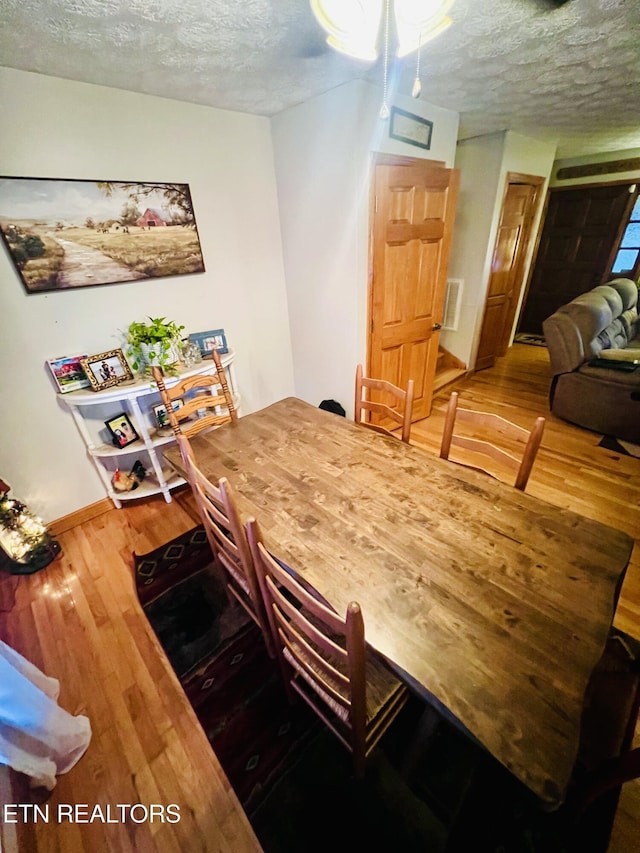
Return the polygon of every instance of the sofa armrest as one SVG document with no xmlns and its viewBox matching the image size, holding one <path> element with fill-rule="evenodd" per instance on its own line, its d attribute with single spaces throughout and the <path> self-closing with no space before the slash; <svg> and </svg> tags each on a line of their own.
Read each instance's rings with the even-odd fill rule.
<svg viewBox="0 0 640 853">
<path fill-rule="evenodd" d="M 570 372 L 580 366 L 586 359 L 582 338 L 575 323 L 568 314 L 558 311 L 543 322 L 543 331 L 548 350 L 553 376 Z"/>
</svg>

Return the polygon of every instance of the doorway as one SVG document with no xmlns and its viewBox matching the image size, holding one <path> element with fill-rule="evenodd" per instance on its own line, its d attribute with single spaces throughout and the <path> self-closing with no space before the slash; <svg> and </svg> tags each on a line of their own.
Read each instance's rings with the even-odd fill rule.
<svg viewBox="0 0 640 853">
<path fill-rule="evenodd" d="M 370 242 L 370 264 L 368 367 L 369 375 L 386 380 L 405 389 L 409 379 L 413 379 L 415 387 L 413 420 L 424 418 L 430 414 L 446 285 L 446 279 L 459 183 L 459 170 L 445 168 L 443 163 L 421 159 L 379 156 L 374 163 Z"/>
<path fill-rule="evenodd" d="M 508 172 L 494 250 L 481 331 L 475 365 L 475 370 L 492 367 L 497 357 L 505 356 L 509 346 L 519 300 L 524 284 L 524 272 L 526 259 L 529 255 L 534 237 L 534 225 L 542 197 L 542 189 L 545 177 Z"/>
<path fill-rule="evenodd" d="M 634 202 L 631 182 L 550 189 L 547 210 L 541 233 L 539 245 L 517 331 L 529 334 L 541 334 L 543 321 L 563 305 L 602 282 L 608 280 L 611 258 Z"/>
</svg>

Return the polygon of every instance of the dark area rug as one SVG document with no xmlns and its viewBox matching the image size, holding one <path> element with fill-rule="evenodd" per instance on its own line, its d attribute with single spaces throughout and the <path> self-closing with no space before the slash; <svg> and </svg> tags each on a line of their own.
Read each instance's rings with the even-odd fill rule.
<svg viewBox="0 0 640 853">
<path fill-rule="evenodd" d="M 536 346 L 543 347 L 547 346 L 544 336 L 540 334 L 518 333 L 514 336 L 514 342 L 519 343 Z"/>
<path fill-rule="evenodd" d="M 229 608 L 224 586 L 210 567 L 212 559 L 210 548 L 203 529 L 198 527 L 152 553 L 138 557 L 134 555 L 137 593 L 144 610 L 176 673 L 183 683 L 202 665 L 221 657 L 228 645 L 249 627 L 249 616 L 240 608 Z"/>
<path fill-rule="evenodd" d="M 283 769 L 283 763 L 291 759 L 320 729 L 319 721 L 304 704 L 289 705 L 277 665 L 267 655 L 259 629 L 239 605 L 232 605 L 213 564 L 211 552 L 203 528 L 198 527 L 147 555 L 134 555 L 136 588 L 142 607 L 165 651 L 234 789 L 249 814 Z"/>
<path fill-rule="evenodd" d="M 621 441 L 612 436 L 603 436 L 599 443 L 599 446 L 621 455 L 634 456 L 632 457 L 640 458 L 640 445 L 624 441 Z"/>
<path fill-rule="evenodd" d="M 488 754 L 416 697 L 412 697 L 369 758 L 364 779 L 353 777 L 351 756 L 303 702 L 288 704 L 277 665 L 268 657 L 259 631 L 240 607 L 231 605 L 213 567 L 209 548 L 202 528 L 196 528 L 163 547 L 143 556 L 134 555 L 137 589 L 144 610 L 167 653 L 216 754 L 242 804 L 266 853 L 352 853 L 357 850 L 427 853 L 459 851 L 463 853 L 544 853 L 573 849 L 562 845 L 544 814 L 539 822 L 537 807 L 529 793 Z"/>
<path fill-rule="evenodd" d="M 462 748 L 459 733 L 442 721 L 427 738 L 423 737 L 423 705 L 416 699 L 408 704 L 368 759 L 366 774 L 361 781 L 353 777 L 351 757 L 325 727 L 288 768 L 250 819 L 266 853 L 334 853 L 361 850 L 418 853 L 441 851 L 495 851 L 499 849 L 501 827 L 494 821 L 497 801 L 494 787 L 476 784 L 480 777 L 488 781 L 485 754 L 466 743 Z"/>
</svg>

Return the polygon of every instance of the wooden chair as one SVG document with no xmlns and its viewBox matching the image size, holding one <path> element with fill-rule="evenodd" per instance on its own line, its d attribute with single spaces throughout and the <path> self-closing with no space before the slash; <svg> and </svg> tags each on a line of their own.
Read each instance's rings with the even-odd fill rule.
<svg viewBox="0 0 640 853">
<path fill-rule="evenodd" d="M 440 453 L 440 458 L 449 459 L 451 446 L 456 446 L 490 458 L 502 468 L 515 474 L 515 488 L 524 491 L 541 442 L 545 425 L 545 418 L 538 416 L 531 432 L 495 414 L 458 408 L 458 392 L 453 391 L 451 395 L 446 413 Z M 474 436 L 467 436 L 454 432 L 455 425 L 461 422 L 470 425 L 475 432 L 480 431 L 481 435 L 489 430 L 518 445 L 524 444 L 524 449 L 520 458 L 496 446 L 488 440 Z M 494 474 L 481 465 L 459 462 L 493 476 Z"/>
<path fill-rule="evenodd" d="M 237 414 L 219 354 L 214 348 L 211 355 L 216 370 L 215 374 L 199 374 L 184 378 L 167 388 L 162 370 L 154 365 L 152 369 L 153 379 L 157 384 L 161 399 L 166 409 L 168 419 L 175 435 L 194 436 L 202 431 L 237 419 Z M 179 409 L 174 409 L 172 403 L 177 400 L 181 400 L 183 404 Z"/>
<path fill-rule="evenodd" d="M 355 422 L 381 433 L 397 437 L 390 429 L 370 420 L 371 415 L 376 415 L 385 419 L 394 421 L 402 429 L 401 440 L 409 444 L 410 437 L 414 390 L 414 381 L 409 379 L 406 391 L 385 380 L 369 378 L 364 378 L 362 365 L 358 363 L 356 372 L 354 418 Z M 379 400 L 371 400 L 371 391 L 383 395 Z M 369 420 L 363 420 L 363 413 L 368 413 Z"/>
<path fill-rule="evenodd" d="M 366 758 L 407 701 L 408 691 L 379 657 L 366 647 L 363 618 L 359 603 L 350 602 L 344 618 L 322 603 L 274 559 L 264 546 L 257 522 L 252 518 L 247 522 L 248 538 L 272 633 L 273 643 L 290 699 L 297 694 L 303 699 L 353 755 L 355 776 L 360 778 L 364 775 Z"/>
<path fill-rule="evenodd" d="M 271 628 L 266 616 L 264 605 L 246 535 L 246 530 L 240 518 L 231 486 L 226 478 L 221 478 L 216 486 L 210 482 L 197 465 L 187 438 L 183 435 L 176 437 L 187 472 L 187 477 L 195 498 L 197 506 L 212 552 L 223 575 L 229 599 L 239 603 L 260 628 L 270 657 L 275 658 L 271 636 Z"/>
</svg>

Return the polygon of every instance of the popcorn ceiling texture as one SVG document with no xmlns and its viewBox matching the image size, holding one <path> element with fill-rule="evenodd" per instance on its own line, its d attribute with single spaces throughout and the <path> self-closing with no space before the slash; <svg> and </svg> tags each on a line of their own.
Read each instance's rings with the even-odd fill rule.
<svg viewBox="0 0 640 853">
<path fill-rule="evenodd" d="M 268 116 L 358 77 L 380 84 L 382 61 L 370 65 L 343 57 L 329 48 L 305 0 L 60 0 L 0 0 L 0 64 L 8 67 L 232 110 Z M 507 130 L 559 144 L 558 158 L 640 147 L 640 0 L 571 0 L 559 9 L 549 0 L 456 0 L 450 14 L 454 23 L 444 34 L 423 46 L 421 55 L 423 100 L 461 113 L 460 138 Z M 416 57 L 406 57 L 397 67 L 398 92 L 411 93 Z"/>
</svg>

